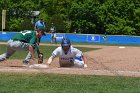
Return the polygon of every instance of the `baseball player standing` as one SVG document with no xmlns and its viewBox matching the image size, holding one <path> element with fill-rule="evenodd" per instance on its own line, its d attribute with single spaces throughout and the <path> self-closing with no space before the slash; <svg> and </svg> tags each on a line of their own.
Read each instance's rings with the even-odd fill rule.
<svg viewBox="0 0 140 93">
<path fill-rule="evenodd" d="M 61 46 L 57 48 L 53 51 L 51 56 L 50 57 L 47 62 L 48 65 L 50 65 L 55 57 L 59 57 L 59 61 L 60 67 L 85 67 L 86 69 L 87 65 L 86 59 L 85 57 L 82 52 L 83 51 L 81 51 L 76 48 L 72 47 L 70 40 L 67 38 L 63 38 L 61 44 Z"/>
<path fill-rule="evenodd" d="M 57 43 L 56 38 L 56 26 L 55 28 L 54 23 L 52 23 L 51 26 L 50 30 L 51 34 L 51 43 L 55 42 L 56 43 Z"/>
<path fill-rule="evenodd" d="M 37 46 L 38 39 L 44 35 L 45 35 L 44 30 L 43 28 L 39 28 L 38 30 L 34 31 L 32 31 L 26 30 L 18 33 L 8 41 L 7 47 L 7 51 L 4 53 L 0 55 L 0 62 L 5 60 L 9 58 L 11 56 L 17 51 L 24 50 L 26 51 L 27 49 L 31 54 L 33 62 L 34 60 L 35 62 L 34 54 L 34 50 Z"/>
</svg>

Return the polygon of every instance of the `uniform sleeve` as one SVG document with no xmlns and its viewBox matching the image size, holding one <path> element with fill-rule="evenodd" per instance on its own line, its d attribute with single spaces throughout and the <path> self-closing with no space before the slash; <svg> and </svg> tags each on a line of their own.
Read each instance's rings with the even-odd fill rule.
<svg viewBox="0 0 140 93">
<path fill-rule="evenodd" d="M 80 50 L 75 48 L 75 55 L 76 57 L 80 57 L 83 56 L 82 50 L 81 52 Z"/>
<path fill-rule="evenodd" d="M 61 51 L 59 46 L 58 48 L 57 48 L 52 52 L 52 56 L 55 57 L 59 56 Z"/>
<path fill-rule="evenodd" d="M 29 43 L 31 46 L 36 47 L 37 39 L 37 37 L 35 36 L 33 37 L 32 38 Z"/>
</svg>

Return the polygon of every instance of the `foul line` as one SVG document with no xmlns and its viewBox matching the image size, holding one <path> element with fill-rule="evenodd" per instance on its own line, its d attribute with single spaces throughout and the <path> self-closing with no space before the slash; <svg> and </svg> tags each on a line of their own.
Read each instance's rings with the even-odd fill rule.
<svg viewBox="0 0 140 93">
<path fill-rule="evenodd" d="M 43 72 L 48 73 L 57 73 L 53 71 L 60 69 L 59 70 L 59 74 L 70 74 L 70 73 L 66 73 L 72 70 L 70 69 L 74 69 L 73 68 L 69 69 L 65 68 L 58 68 L 44 69 L 36 69 L 22 68 L 13 68 L 15 69 L 11 68 L 9 68 L 5 67 L 7 68 L 2 68 L 1 67 L 0 72 L 16 72 L 31 73 L 35 73 L 35 72 L 39 73 L 37 72 L 42 73 L 40 72 L 45 73 Z M 115 76 L 119 76 L 117 75 L 122 76 L 127 76 L 136 77 L 140 77 L 140 72 L 138 71 L 121 71 L 119 70 L 114 72 L 118 74 L 115 74 L 111 72 L 108 70 L 87 70 L 89 73 L 90 71 L 89 75 L 100 75 Z M 82 72 L 86 70 L 86 69 L 75 69 L 75 71 L 78 71 Z M 68 71 L 65 73 L 60 73 L 63 72 L 65 70 L 66 70 Z M 84 75 L 84 74 L 87 75 L 86 71 L 85 73 L 81 73 Z M 72 74 L 77 74 L 75 73 L 71 73 Z"/>
</svg>

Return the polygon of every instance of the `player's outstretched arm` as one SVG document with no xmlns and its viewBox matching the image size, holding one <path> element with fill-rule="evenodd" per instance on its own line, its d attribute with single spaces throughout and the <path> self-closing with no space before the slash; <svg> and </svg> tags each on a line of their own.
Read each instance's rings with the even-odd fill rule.
<svg viewBox="0 0 140 93">
<path fill-rule="evenodd" d="M 51 58 L 50 56 L 47 62 L 47 65 L 51 65 L 52 62 L 54 58 L 53 57 L 52 55 Z"/>
<path fill-rule="evenodd" d="M 88 67 L 87 66 L 87 59 L 85 54 L 84 53 L 82 57 L 83 57 L 84 64 L 84 68 Z"/>
</svg>

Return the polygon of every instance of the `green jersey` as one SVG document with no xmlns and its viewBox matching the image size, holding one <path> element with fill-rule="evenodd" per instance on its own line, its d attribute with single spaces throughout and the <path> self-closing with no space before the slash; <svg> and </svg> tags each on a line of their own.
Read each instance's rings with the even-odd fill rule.
<svg viewBox="0 0 140 93">
<path fill-rule="evenodd" d="M 37 38 L 36 33 L 35 31 L 26 30 L 21 32 L 20 32 L 13 37 L 12 40 L 17 41 L 21 41 L 25 43 L 29 43 L 31 45 L 35 47 L 38 40 L 38 36 Z"/>
</svg>

